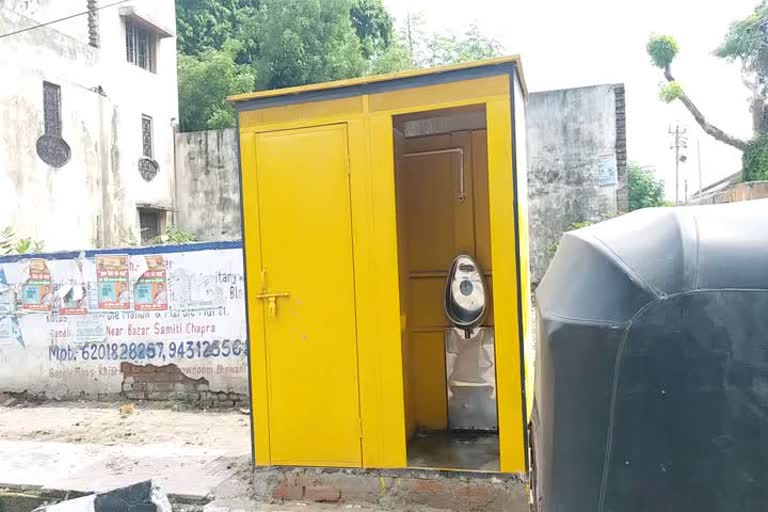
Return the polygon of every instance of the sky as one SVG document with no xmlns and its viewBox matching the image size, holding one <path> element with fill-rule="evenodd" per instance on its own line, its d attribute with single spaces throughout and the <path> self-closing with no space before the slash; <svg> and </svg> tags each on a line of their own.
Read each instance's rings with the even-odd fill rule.
<svg viewBox="0 0 768 512">
<path fill-rule="evenodd" d="M 513 0 L 383 0 L 398 21 L 405 19 L 406 13 L 423 13 L 429 32 L 460 31 L 470 23 L 476 23 L 483 33 L 500 41 L 507 53 L 521 55 L 529 92 L 611 83 L 624 83 L 626 87 L 628 160 L 655 168 L 658 176 L 665 181 L 667 198 L 674 199 L 675 159 L 668 130 L 677 124 L 687 129 L 689 149 L 687 163 L 681 164 L 680 197 L 684 196 L 684 179 L 688 179 L 689 195 L 699 189 L 697 139 L 701 148 L 701 173 L 704 186 L 741 169 L 741 152 L 712 139 L 701 130 L 680 102 L 669 105 L 658 100 L 659 84 L 663 82 L 661 71 L 650 63 L 645 47 L 651 33 L 674 35 L 680 46 L 680 52 L 673 64 L 672 71 L 687 93 L 712 124 L 735 136 L 749 138 L 751 134 L 751 118 L 748 106 L 749 90 L 743 85 L 739 63 L 729 63 L 711 54 L 721 41 L 730 23 L 751 13 L 758 0 L 535 0 L 522 2 Z"/>
</svg>

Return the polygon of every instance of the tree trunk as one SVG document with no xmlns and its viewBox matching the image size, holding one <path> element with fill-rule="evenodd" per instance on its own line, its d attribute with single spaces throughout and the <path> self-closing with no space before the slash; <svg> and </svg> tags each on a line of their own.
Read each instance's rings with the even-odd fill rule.
<svg viewBox="0 0 768 512">
<path fill-rule="evenodd" d="M 751 109 L 753 116 L 753 131 L 755 135 L 768 133 L 768 107 L 765 98 L 757 94 L 753 97 Z"/>
<path fill-rule="evenodd" d="M 725 132 L 709 123 L 701 112 L 687 95 L 683 92 L 679 99 L 689 111 L 696 121 L 705 132 L 717 140 L 743 151 L 747 150 L 747 141 L 734 137 L 725 133 Z M 664 71 L 664 75 L 668 82 L 675 82 L 674 78 L 668 65 Z"/>
</svg>

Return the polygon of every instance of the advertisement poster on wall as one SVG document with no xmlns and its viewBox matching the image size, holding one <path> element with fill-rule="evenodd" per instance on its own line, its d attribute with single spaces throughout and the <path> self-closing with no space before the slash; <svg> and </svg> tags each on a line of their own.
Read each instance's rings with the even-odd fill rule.
<svg viewBox="0 0 768 512">
<path fill-rule="evenodd" d="M 168 289 L 166 275 L 166 267 L 165 258 L 160 255 L 145 256 L 147 269 L 136 282 L 134 289 L 134 310 L 139 311 L 164 311 L 168 309 Z"/>
<path fill-rule="evenodd" d="M 53 292 L 51 276 L 45 259 L 30 259 L 28 266 L 29 276 L 22 288 L 22 309 L 29 311 L 48 312 L 52 310 L 53 296 Z"/>
<path fill-rule="evenodd" d="M 88 299 L 86 291 L 84 287 L 79 285 L 70 287 L 66 294 L 64 294 L 61 300 L 59 311 L 60 315 L 87 315 L 88 311 L 87 307 Z"/>
<path fill-rule="evenodd" d="M 4 269 L 0 267 L 0 317 L 7 315 L 13 314 L 15 310 L 15 294 L 12 287 L 9 286 L 6 277 Z"/>
<path fill-rule="evenodd" d="M 95 259 L 96 261 L 96 272 L 98 295 L 98 308 L 102 310 L 130 310 L 130 298 L 131 292 L 129 278 L 129 255 L 97 255 Z"/>
</svg>

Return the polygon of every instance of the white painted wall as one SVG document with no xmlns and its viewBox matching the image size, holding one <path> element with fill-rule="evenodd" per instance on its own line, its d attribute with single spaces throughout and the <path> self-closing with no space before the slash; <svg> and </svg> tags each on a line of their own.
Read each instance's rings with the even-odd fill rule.
<svg viewBox="0 0 768 512">
<path fill-rule="evenodd" d="M 134 290 L 136 282 L 148 268 L 142 264 L 146 255 L 158 255 L 164 258 L 166 271 L 165 288 L 168 293 L 167 310 L 141 311 L 132 295 L 129 309 L 122 311 L 100 309 L 96 261 L 99 251 L 35 255 L 30 258 L 44 259 L 54 293 L 74 285 L 84 286 L 87 291 L 87 314 L 67 315 L 59 309 L 57 303 L 48 311 L 36 311 L 26 307 L 23 301 L 25 286 L 29 279 L 30 256 L 0 256 L 0 392 L 26 392 L 51 398 L 114 398 L 124 390 L 127 377 L 122 362 L 142 366 L 166 367 L 173 364 L 186 376 L 193 379 L 205 377 L 211 392 L 248 394 L 246 318 L 242 247 L 239 242 L 112 250 L 111 254 L 127 254 L 130 262 L 129 282 Z M 167 389 L 166 393 L 170 398 L 174 389 Z"/>
<path fill-rule="evenodd" d="M 143 17 L 172 32 L 175 28 L 174 0 L 136 0 L 98 11 L 99 48 L 88 46 L 88 16 L 83 16 L 2 39 L 0 46 L 0 65 L 5 72 L 0 89 L 0 227 L 13 226 L 19 235 L 44 240 L 47 249 L 60 250 L 124 245 L 129 237 L 139 238 L 137 203 L 173 209 L 174 197 L 173 122 L 178 116 L 175 37 L 159 39 L 157 53 L 157 74 L 127 63 L 125 44 L 125 20 L 121 15 L 120 7 L 132 7 Z M 43 80 L 61 85 L 62 99 L 63 137 L 71 147 L 72 159 L 59 170 L 49 166 L 39 158 L 34 147 L 43 130 Z M 87 10 L 87 0 L 0 0 L 0 34 Z M 153 117 L 155 158 L 159 165 L 159 174 L 147 183 L 138 172 L 138 162 L 142 155 L 141 118 L 143 114 Z"/>
<path fill-rule="evenodd" d="M 12 11 L 29 19 L 30 25 L 37 23 L 43 23 L 67 17 L 78 12 L 87 11 L 87 0 L 0 0 L 0 7 Z M 84 43 L 88 43 L 88 28 L 86 16 L 60 22 L 55 25 L 55 29 L 59 32 L 70 36 Z"/>
<path fill-rule="evenodd" d="M 241 238 L 239 156 L 235 129 L 218 130 L 178 133 L 176 137 L 177 187 L 177 205 L 176 220 L 179 228 L 193 233 L 201 240 L 232 240 Z"/>
<path fill-rule="evenodd" d="M 529 232 L 532 281 L 536 283 L 543 277 L 563 232 L 573 223 L 586 222 L 598 222 L 623 212 L 621 204 L 626 205 L 626 171 L 620 163 L 622 155 L 626 155 L 626 141 L 620 131 L 620 111 L 617 107 L 617 95 L 623 96 L 623 84 L 614 84 L 532 93 L 528 96 L 526 120 L 529 206 Z"/>
</svg>

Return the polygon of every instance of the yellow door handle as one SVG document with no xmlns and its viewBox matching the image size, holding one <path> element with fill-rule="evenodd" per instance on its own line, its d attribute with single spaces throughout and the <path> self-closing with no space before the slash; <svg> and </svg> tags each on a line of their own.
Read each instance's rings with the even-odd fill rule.
<svg viewBox="0 0 768 512">
<path fill-rule="evenodd" d="M 280 292 L 282 293 L 267 293 L 257 294 L 256 297 L 258 299 L 263 299 L 282 298 L 286 298 L 290 296 L 290 293 L 284 292 Z"/>
<path fill-rule="evenodd" d="M 256 295 L 256 299 L 267 300 L 267 311 L 268 317 L 272 318 L 276 318 L 277 308 L 277 298 L 286 298 L 291 295 L 288 293 L 283 292 L 281 293 L 265 293 Z"/>
</svg>

